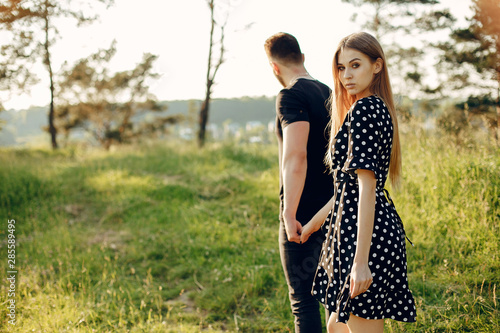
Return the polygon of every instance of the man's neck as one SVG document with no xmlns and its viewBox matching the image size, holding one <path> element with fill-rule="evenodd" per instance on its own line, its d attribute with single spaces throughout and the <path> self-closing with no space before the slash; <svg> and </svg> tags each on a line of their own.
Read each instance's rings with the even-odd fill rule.
<svg viewBox="0 0 500 333">
<path fill-rule="evenodd" d="M 300 78 L 313 79 L 304 67 L 294 67 L 296 68 L 292 68 L 283 75 L 283 79 L 284 81 L 287 85 L 291 85 Z"/>
</svg>

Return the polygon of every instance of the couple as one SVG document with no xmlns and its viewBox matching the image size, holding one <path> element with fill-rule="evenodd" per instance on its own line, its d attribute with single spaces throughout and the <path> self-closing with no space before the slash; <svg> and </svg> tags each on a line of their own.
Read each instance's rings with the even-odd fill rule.
<svg viewBox="0 0 500 333">
<path fill-rule="evenodd" d="M 357 33 L 346 37 L 340 42 L 333 59 L 334 92 L 308 74 L 304 66 L 304 58 L 296 38 L 289 34 L 279 32 L 266 40 L 265 49 L 275 76 L 283 86 L 276 100 L 276 130 L 279 146 L 280 190 L 280 255 L 289 290 L 289 294 L 296 332 L 322 332 L 322 324 L 317 301 L 325 306 L 328 332 L 343 333 L 358 333 L 383 332 L 385 318 L 408 322 L 416 321 L 415 303 L 408 286 L 404 228 L 384 184 L 389 174 L 393 185 L 397 185 L 401 172 L 401 155 L 396 114 L 384 53 L 378 41 L 368 33 Z"/>
</svg>

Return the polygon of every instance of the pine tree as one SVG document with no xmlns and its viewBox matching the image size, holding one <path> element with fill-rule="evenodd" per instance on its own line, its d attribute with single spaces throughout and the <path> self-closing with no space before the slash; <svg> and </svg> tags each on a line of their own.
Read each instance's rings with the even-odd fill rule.
<svg viewBox="0 0 500 333">
<path fill-rule="evenodd" d="M 425 78 L 429 74 L 426 69 L 433 66 L 422 66 L 422 62 L 431 49 L 427 41 L 428 35 L 450 27 L 455 20 L 448 10 L 435 9 L 434 5 L 440 4 L 438 0 L 341 0 L 362 10 L 366 9 L 362 17 L 363 23 L 362 28 L 373 34 L 379 41 L 384 49 L 393 81 L 393 87 L 396 93 L 404 96 L 415 95 L 426 95 L 438 92 L 441 87 L 430 87 Z M 352 18 L 353 22 L 358 19 L 359 14 L 355 13 Z"/>
<path fill-rule="evenodd" d="M 450 41 L 436 45 L 443 51 L 441 65 L 443 72 L 447 73 L 448 80 L 447 84 L 449 88 L 460 92 L 467 97 L 466 101 L 457 105 L 461 109 L 487 119 L 487 123 L 494 132 L 498 143 L 500 140 L 500 23 L 498 19 L 500 15 L 500 2 L 496 0 L 472 0 L 473 15 L 468 20 L 469 27 L 464 28 L 457 28 L 452 31 Z"/>
<path fill-rule="evenodd" d="M 4 0 L 0 7 L 0 29 L 10 32 L 12 36 L 13 44 L 2 48 L 2 55 L 7 56 L 6 62 L 11 65 L 7 74 L 17 78 L 18 82 L 29 82 L 21 78 L 24 76 L 31 81 L 32 75 L 22 70 L 22 63 L 29 59 L 30 62 L 41 61 L 47 69 L 49 81 L 50 99 L 48 119 L 48 130 L 50 134 L 52 147 L 57 149 L 57 130 L 54 123 L 55 109 L 54 101 L 55 93 L 55 86 L 52 59 L 52 48 L 58 36 L 58 31 L 54 23 L 57 18 L 68 17 L 75 19 L 79 25 L 87 24 L 96 20 L 94 5 L 98 3 L 108 6 L 112 4 L 114 0 L 95 0 L 90 2 L 82 0 L 77 1 L 73 0 Z"/>
<path fill-rule="evenodd" d="M 58 99 L 60 106 L 56 114 L 57 126 L 68 136 L 71 131 L 76 128 L 83 128 L 98 142 L 106 149 L 110 148 L 112 144 L 122 143 L 164 132 L 168 129 L 167 125 L 175 123 L 182 119 L 178 116 L 167 116 L 163 114 L 167 106 L 158 102 L 155 96 L 149 92 L 149 81 L 157 78 L 158 74 L 153 71 L 153 66 L 158 56 L 149 53 L 145 53 L 142 60 L 134 69 L 113 73 L 109 71 L 110 63 L 116 52 L 116 44 L 114 41 L 109 49 L 103 49 L 87 57 L 81 59 L 72 66 L 65 63 L 63 73 L 64 80 L 60 83 L 61 91 Z M 155 117 L 151 120 L 143 119 L 146 113 L 156 113 Z"/>
</svg>

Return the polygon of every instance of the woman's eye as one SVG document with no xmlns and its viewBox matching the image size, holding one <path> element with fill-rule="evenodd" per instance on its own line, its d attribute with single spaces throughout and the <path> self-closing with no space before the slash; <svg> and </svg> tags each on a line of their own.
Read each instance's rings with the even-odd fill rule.
<svg viewBox="0 0 500 333">
<path fill-rule="evenodd" d="M 338 67 L 338 71 L 343 71 L 345 68 L 346 67 L 340 66 Z"/>
<path fill-rule="evenodd" d="M 358 68 L 360 65 L 357 63 L 355 63 L 351 66 L 354 68 Z"/>
</svg>

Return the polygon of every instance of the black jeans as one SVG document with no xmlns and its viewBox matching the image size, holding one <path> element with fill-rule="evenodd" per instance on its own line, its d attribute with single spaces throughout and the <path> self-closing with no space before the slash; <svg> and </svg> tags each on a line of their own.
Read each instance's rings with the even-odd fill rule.
<svg viewBox="0 0 500 333">
<path fill-rule="evenodd" d="M 279 244 L 281 260 L 285 276 L 289 289 L 289 295 L 292 312 L 295 317 L 295 333 L 322 333 L 322 324 L 318 301 L 311 295 L 312 285 L 318 265 L 318 261 L 324 237 L 324 232 L 320 230 L 311 236 L 307 242 L 303 244 L 299 244 L 288 241 L 283 221 L 280 221 Z"/>
</svg>

